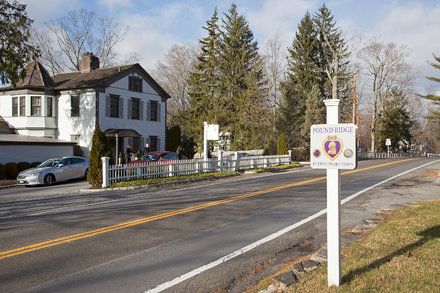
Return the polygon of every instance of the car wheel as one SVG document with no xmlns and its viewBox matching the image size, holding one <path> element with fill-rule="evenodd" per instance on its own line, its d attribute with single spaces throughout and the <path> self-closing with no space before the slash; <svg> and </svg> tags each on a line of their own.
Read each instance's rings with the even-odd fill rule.
<svg viewBox="0 0 440 293">
<path fill-rule="evenodd" d="M 54 184 L 55 183 L 55 179 L 54 175 L 50 174 L 49 174 L 45 176 L 44 178 L 44 182 L 46 185 L 50 185 L 49 186 Z"/>
<path fill-rule="evenodd" d="M 84 179 L 87 180 L 88 173 L 89 169 L 86 169 L 84 176 Z"/>
</svg>

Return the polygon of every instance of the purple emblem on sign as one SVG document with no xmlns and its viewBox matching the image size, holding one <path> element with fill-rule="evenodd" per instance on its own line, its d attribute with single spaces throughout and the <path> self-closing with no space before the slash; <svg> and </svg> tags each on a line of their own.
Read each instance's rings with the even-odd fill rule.
<svg viewBox="0 0 440 293">
<path fill-rule="evenodd" d="M 332 161 L 338 157 L 342 150 L 342 144 L 341 140 L 336 137 L 338 136 L 328 136 L 326 140 L 323 142 L 323 146 L 324 152 Z"/>
</svg>

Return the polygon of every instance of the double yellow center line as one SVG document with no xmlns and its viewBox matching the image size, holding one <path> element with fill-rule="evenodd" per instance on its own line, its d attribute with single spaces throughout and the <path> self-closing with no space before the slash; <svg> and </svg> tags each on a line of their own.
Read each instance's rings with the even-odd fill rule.
<svg viewBox="0 0 440 293">
<path fill-rule="evenodd" d="M 51 247 L 76 241 L 94 236 L 119 230 L 171 217 L 196 211 L 211 207 L 230 203 L 252 197 L 303 185 L 313 183 L 324 180 L 326 176 L 322 176 L 298 182 L 287 184 L 253 192 L 235 196 L 220 200 L 213 201 L 198 205 L 172 211 L 152 216 L 124 222 L 118 224 L 105 227 L 84 232 L 33 244 L 9 250 L 0 252 L 0 260 L 19 255 Z M 411 160 L 413 159 L 400 160 L 364 168 L 342 173 L 343 175 L 356 173 L 378 168 Z"/>
</svg>

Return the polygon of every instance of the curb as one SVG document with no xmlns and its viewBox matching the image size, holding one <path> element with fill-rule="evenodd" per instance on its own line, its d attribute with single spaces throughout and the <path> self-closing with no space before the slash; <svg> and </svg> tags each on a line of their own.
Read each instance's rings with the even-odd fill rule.
<svg viewBox="0 0 440 293">
<path fill-rule="evenodd" d="M 0 186 L 0 189 L 4 189 L 9 188 L 18 187 L 18 185 L 16 184 L 12 184 L 10 185 L 6 185 Z"/>
</svg>

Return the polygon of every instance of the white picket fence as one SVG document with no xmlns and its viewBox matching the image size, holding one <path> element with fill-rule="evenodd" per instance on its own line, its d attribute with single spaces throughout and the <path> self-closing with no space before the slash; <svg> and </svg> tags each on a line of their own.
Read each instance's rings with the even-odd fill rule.
<svg viewBox="0 0 440 293">
<path fill-rule="evenodd" d="M 246 157 L 232 156 L 207 159 L 177 160 L 170 162 L 159 162 L 139 163 L 133 162 L 128 165 L 109 165 L 109 158 L 102 158 L 103 172 L 103 180 L 102 187 L 108 187 L 112 184 L 117 182 L 138 179 L 168 177 L 201 173 L 205 172 L 226 171 L 237 171 L 256 168 L 276 166 L 291 163 L 291 155 L 269 156 L 254 156 Z"/>
</svg>

